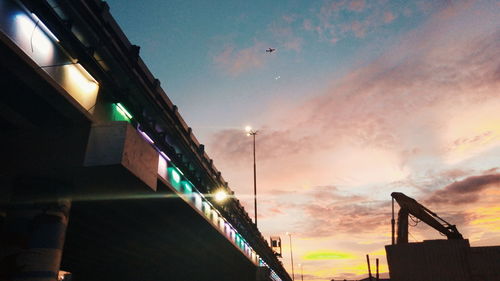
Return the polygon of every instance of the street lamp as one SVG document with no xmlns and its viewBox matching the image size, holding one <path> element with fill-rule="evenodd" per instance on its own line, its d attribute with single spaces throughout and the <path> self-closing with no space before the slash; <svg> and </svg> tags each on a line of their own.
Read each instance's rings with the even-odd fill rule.
<svg viewBox="0 0 500 281">
<path fill-rule="evenodd" d="M 247 131 L 247 136 L 253 136 L 253 169 L 254 189 L 254 204 L 255 220 L 255 224 L 257 227 L 257 198 L 256 179 L 256 158 L 255 147 L 256 149 L 255 142 L 255 136 L 256 136 L 258 132 L 257 130 L 253 130 L 249 125 L 245 129 L 246 133 Z"/>
<path fill-rule="evenodd" d="M 288 235 L 289 236 L 290 246 L 291 259 L 292 273 L 292 280 L 294 280 L 294 270 L 293 255 L 292 240 L 291 235 L 292 237 L 291 233 L 287 232 L 286 231 L 286 235 Z"/>
<path fill-rule="evenodd" d="M 226 200 L 228 196 L 226 192 L 223 190 L 218 190 L 214 195 L 215 200 L 220 203 Z"/>
</svg>

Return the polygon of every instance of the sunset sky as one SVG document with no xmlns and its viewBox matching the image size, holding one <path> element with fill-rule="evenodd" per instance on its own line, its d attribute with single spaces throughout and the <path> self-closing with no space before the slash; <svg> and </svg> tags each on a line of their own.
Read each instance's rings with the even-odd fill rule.
<svg viewBox="0 0 500 281">
<path fill-rule="evenodd" d="M 381 272 L 387 272 L 384 245 L 390 244 L 391 192 L 400 191 L 418 200 L 456 226 L 473 246 L 500 244 L 500 1 L 420 0 L 416 1 L 364 0 L 314 1 L 300 0 L 278 1 L 239 1 L 146 0 L 138 1 L 108 0 L 111 12 L 133 44 L 141 45 L 141 56 L 179 110 L 230 186 L 253 218 L 252 138 L 245 136 L 244 127 L 250 125 L 257 130 L 257 171 L 259 228 L 265 237 L 280 235 L 284 241 L 284 265 L 291 274 L 289 239 L 284 232 L 292 233 L 296 278 L 300 275 L 299 263 L 303 265 L 304 280 L 356 279 L 367 276 L 365 254 L 381 259 Z M 410 242 L 443 238 L 437 232 L 422 224 L 410 228 Z M 264 52 L 269 46 L 278 49 L 273 54 Z"/>
</svg>

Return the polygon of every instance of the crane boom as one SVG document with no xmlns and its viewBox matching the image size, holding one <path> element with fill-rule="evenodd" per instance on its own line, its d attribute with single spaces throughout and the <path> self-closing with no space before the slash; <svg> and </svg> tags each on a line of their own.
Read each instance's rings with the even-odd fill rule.
<svg viewBox="0 0 500 281">
<path fill-rule="evenodd" d="M 414 199 L 409 197 L 402 193 L 398 192 L 394 192 L 390 194 L 394 200 L 396 200 L 400 207 L 398 215 L 397 234 L 397 244 L 408 243 L 408 217 L 410 214 L 417 218 L 446 236 L 449 239 L 463 239 L 463 236 L 460 234 L 455 225 L 452 225 L 424 206 L 419 203 Z"/>
</svg>

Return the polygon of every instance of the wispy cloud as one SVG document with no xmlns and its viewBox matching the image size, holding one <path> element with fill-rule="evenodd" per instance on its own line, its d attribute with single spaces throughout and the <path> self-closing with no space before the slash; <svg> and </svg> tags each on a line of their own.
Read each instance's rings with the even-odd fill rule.
<svg viewBox="0 0 500 281">
<path fill-rule="evenodd" d="M 308 216 L 305 229 L 303 235 L 307 237 L 326 237 L 334 235 L 343 236 L 348 233 L 352 234 L 369 233 L 380 233 L 381 228 L 385 227 L 386 221 L 390 214 L 383 211 L 385 206 L 386 212 L 389 208 L 389 201 L 385 202 L 378 202 L 372 201 L 367 197 L 348 195 L 342 195 L 338 192 L 334 190 L 323 189 L 315 191 L 315 194 L 322 194 L 322 200 L 315 199 L 302 206 Z M 336 234 L 332 233 L 333 228 Z M 331 197 L 333 200 L 326 199 Z"/>
<path fill-rule="evenodd" d="M 281 20 L 277 20 L 270 24 L 268 28 L 269 32 L 273 35 L 273 39 L 277 42 L 278 46 L 282 46 L 286 50 L 292 50 L 299 53 L 302 49 L 303 42 L 303 38 L 297 35 L 294 27 L 294 23 L 297 19 L 298 15 L 284 15 Z"/>
<path fill-rule="evenodd" d="M 424 4 L 416 5 L 412 2 L 406 2 L 401 5 L 395 5 L 390 1 L 376 1 L 355 0 L 351 1 L 326 1 L 311 15 L 302 20 L 304 30 L 311 31 L 317 34 L 320 40 L 327 41 L 334 43 L 353 36 L 359 38 L 364 38 L 369 34 L 374 33 L 382 27 L 391 23 L 395 20 L 397 14 L 403 14 L 409 17 L 414 15 L 429 14 L 433 11 L 442 9 L 447 6 L 445 5 L 426 0 Z"/>
<path fill-rule="evenodd" d="M 349 1 L 348 8 L 350 10 L 359 12 L 360 11 L 364 10 L 366 6 L 366 4 L 365 0 L 352 0 L 354 1 Z"/>
<path fill-rule="evenodd" d="M 443 188 L 432 193 L 426 201 L 435 204 L 451 204 L 455 205 L 464 204 L 468 204 L 476 202 L 481 198 L 481 192 L 488 188 L 495 188 L 500 189 L 500 176 L 499 172 L 494 174 L 490 174 L 475 176 L 470 176 L 463 180 L 455 182 Z"/>
<path fill-rule="evenodd" d="M 236 76 L 244 72 L 254 69 L 262 67 L 266 61 L 263 56 L 266 45 L 262 42 L 255 42 L 252 46 L 241 49 L 236 48 L 234 45 L 228 45 L 223 48 L 220 53 L 216 54 L 213 58 L 214 64 L 221 69 L 226 73 L 230 75 Z"/>
<path fill-rule="evenodd" d="M 384 13 L 384 21 L 385 23 L 389 23 L 393 21 L 396 17 L 395 16 L 392 12 L 389 11 Z"/>
</svg>

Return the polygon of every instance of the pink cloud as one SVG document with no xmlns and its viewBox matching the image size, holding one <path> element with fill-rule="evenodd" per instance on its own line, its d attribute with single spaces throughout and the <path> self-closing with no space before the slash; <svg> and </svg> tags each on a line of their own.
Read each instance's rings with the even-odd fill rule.
<svg viewBox="0 0 500 281">
<path fill-rule="evenodd" d="M 267 130 L 263 129 L 258 136 L 259 159 L 264 160 L 270 160 L 281 155 L 284 155 L 291 151 L 294 153 L 300 153 L 308 150 L 306 144 L 313 140 L 308 137 L 298 139 L 293 136 L 293 132 L 289 131 L 281 131 Z M 235 163 L 240 161 L 242 157 L 249 157 L 252 151 L 251 138 L 242 137 L 242 133 L 241 130 L 225 130 L 217 132 L 214 136 L 215 141 L 210 146 L 212 151 L 221 157 L 221 160 L 233 162 Z"/>
<path fill-rule="evenodd" d="M 421 0 L 416 2 L 418 8 L 422 11 L 426 13 L 430 12 L 431 11 L 433 7 L 433 3 L 429 1 L 425 1 Z"/>
<path fill-rule="evenodd" d="M 377 31 L 382 25 L 392 22 L 395 18 L 394 12 L 386 10 L 395 8 L 390 6 L 390 3 L 382 1 L 367 2 L 363 0 L 356 0 L 352 1 L 345 1 L 325 2 L 318 11 L 315 18 L 309 19 L 303 23 L 305 30 L 316 32 L 319 36 L 320 40 L 329 41 L 333 43 L 348 37 L 353 36 L 360 38 L 364 38 L 369 33 Z M 344 15 L 346 12 L 351 14 L 347 20 Z M 370 13 L 365 13 L 368 9 Z"/>
<path fill-rule="evenodd" d="M 320 14 L 324 16 L 329 16 L 336 12 L 337 12 L 344 8 L 346 4 L 346 1 L 340 0 L 342 1 L 337 1 L 325 2 L 324 5 L 321 6 L 320 10 Z"/>
<path fill-rule="evenodd" d="M 274 35 L 274 39 L 287 50 L 292 50 L 296 52 L 300 52 L 302 48 L 303 40 L 302 38 L 297 36 L 287 20 L 285 20 L 285 23 L 281 22 L 273 22 L 269 27 L 269 31 Z"/>
<path fill-rule="evenodd" d="M 395 18 L 394 14 L 393 13 L 389 11 L 390 12 L 385 12 L 384 17 L 384 22 L 386 23 L 388 23 L 392 22 Z"/>
<path fill-rule="evenodd" d="M 355 35 L 357 37 L 361 38 L 365 36 L 366 32 L 366 24 L 358 21 L 353 21 L 349 27 L 349 28 Z"/>
<path fill-rule="evenodd" d="M 390 201 L 384 202 L 370 202 L 368 197 L 356 195 L 343 195 L 335 188 L 326 186 L 324 187 L 316 187 L 309 195 L 312 201 L 300 207 L 307 213 L 307 227 L 303 228 L 301 235 L 308 237 L 315 237 L 328 236 L 332 235 L 332 228 L 337 235 L 349 233 L 355 234 L 362 232 L 366 233 L 371 232 L 380 232 L 381 228 L 386 228 L 386 221 L 390 214 Z"/>
<path fill-rule="evenodd" d="M 413 13 L 414 12 L 410 9 L 409 8 L 405 8 L 404 10 L 403 8 L 403 15 L 406 17 L 410 17 Z"/>
<path fill-rule="evenodd" d="M 279 208 L 275 207 L 274 208 L 270 208 L 269 211 L 273 214 L 283 214 L 283 210 Z"/>
<path fill-rule="evenodd" d="M 336 44 L 339 40 L 339 38 L 335 37 L 332 38 L 328 41 L 333 44 Z"/>
<path fill-rule="evenodd" d="M 304 29 L 316 33 L 321 41 L 331 41 L 333 37 L 335 42 L 353 36 L 360 38 L 365 38 L 367 34 L 374 33 L 381 29 L 384 25 L 392 22 L 396 19 L 397 15 L 404 15 L 406 18 L 416 14 L 427 17 L 428 16 L 438 14 L 443 17 L 454 17 L 455 11 L 463 11 L 464 6 L 472 6 L 476 1 L 432 1 L 426 0 L 415 2 L 408 1 L 399 5 L 395 5 L 390 1 L 376 1 L 354 0 L 352 1 L 325 1 L 316 12 L 315 17 L 309 17 L 303 24 Z M 346 13 L 350 16 L 345 18 Z"/>
<path fill-rule="evenodd" d="M 305 19 L 303 22 L 303 28 L 308 31 L 312 31 L 314 28 L 311 20 L 309 19 Z"/>
<path fill-rule="evenodd" d="M 249 71 L 253 69 L 262 67 L 265 63 L 263 51 L 267 47 L 261 42 L 256 42 L 253 46 L 243 49 L 238 50 L 233 46 L 227 46 L 218 54 L 214 56 L 213 61 L 216 65 L 228 74 L 236 76 L 244 72 Z"/>
<path fill-rule="evenodd" d="M 286 15 L 283 15 L 282 17 L 284 21 L 290 24 L 291 23 L 292 23 L 297 20 L 298 16 L 294 14 L 290 14 Z"/>
<path fill-rule="evenodd" d="M 294 52 L 299 52 L 302 50 L 303 40 L 302 38 L 298 37 L 293 37 L 295 38 L 290 38 L 290 40 L 285 42 L 284 45 L 285 49 L 292 50 L 296 51 Z"/>
<path fill-rule="evenodd" d="M 361 11 L 365 9 L 366 4 L 364 0 L 352 0 L 354 1 L 350 1 L 349 4 L 348 9 L 352 11 L 360 12 Z"/>
</svg>

